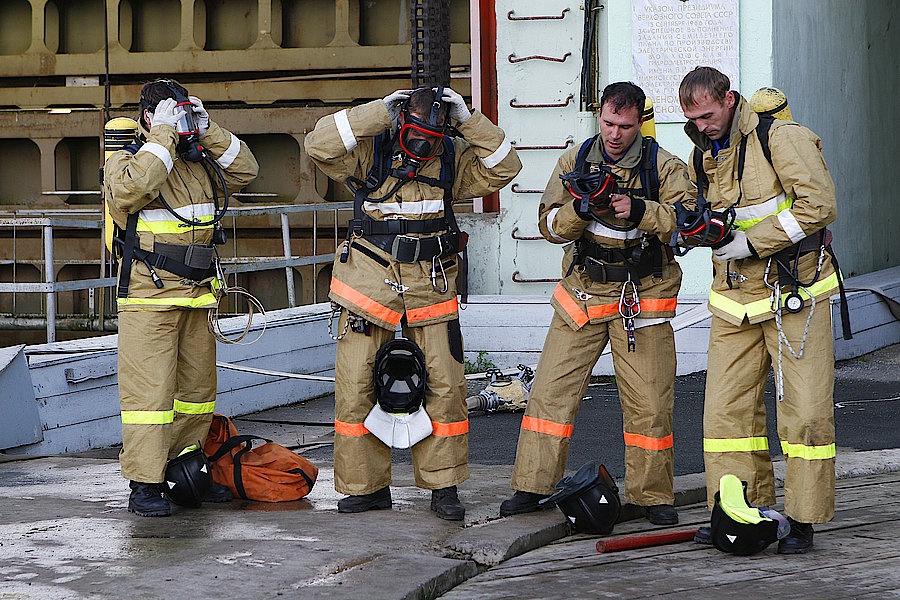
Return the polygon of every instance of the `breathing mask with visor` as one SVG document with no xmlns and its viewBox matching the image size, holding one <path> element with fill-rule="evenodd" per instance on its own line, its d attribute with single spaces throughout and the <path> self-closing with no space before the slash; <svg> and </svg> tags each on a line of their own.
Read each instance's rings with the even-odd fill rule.
<svg viewBox="0 0 900 600">
<path fill-rule="evenodd" d="M 577 211 L 581 216 L 588 215 L 594 220 L 600 222 L 600 218 L 611 216 L 613 211 L 610 205 L 612 195 L 618 193 L 617 176 L 613 174 L 607 165 L 591 165 L 588 172 L 583 172 L 577 169 L 571 172 L 559 175 L 564 187 L 576 200 L 580 200 Z"/>
<path fill-rule="evenodd" d="M 394 175 L 400 179 L 414 177 L 417 169 L 422 163 L 432 159 L 438 154 L 448 129 L 447 111 L 442 100 L 443 86 L 432 89 L 433 98 L 426 118 L 422 118 L 414 113 L 409 105 L 413 95 L 404 103 L 401 114 L 401 124 L 398 136 L 400 148 L 403 152 L 403 164 Z"/>
<path fill-rule="evenodd" d="M 702 196 L 698 196 L 697 209 L 693 210 L 687 209 L 680 201 L 674 204 L 676 215 L 676 223 L 678 228 L 673 234 L 670 244 L 676 255 L 683 256 L 691 249 L 695 247 L 710 247 L 714 249 L 720 248 L 731 241 L 735 218 L 734 208 L 730 207 L 723 211 L 715 211 L 711 209 L 710 205 Z"/>
<path fill-rule="evenodd" d="M 193 105 L 188 97 L 186 89 L 175 81 L 164 79 L 153 82 L 164 85 L 171 94 L 167 95 L 176 101 L 176 109 L 181 108 L 184 112 L 175 127 L 179 137 L 176 150 L 184 160 L 195 162 L 202 160 L 204 153 L 204 149 L 200 142 L 200 130 Z M 140 106 L 144 109 L 154 111 L 160 99 L 153 99 L 145 97 L 145 90 L 140 97 Z"/>
</svg>

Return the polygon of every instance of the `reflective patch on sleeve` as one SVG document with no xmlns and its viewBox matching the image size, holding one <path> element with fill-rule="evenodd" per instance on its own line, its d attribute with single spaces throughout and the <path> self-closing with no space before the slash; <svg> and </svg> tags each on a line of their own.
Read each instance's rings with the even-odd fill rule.
<svg viewBox="0 0 900 600">
<path fill-rule="evenodd" d="M 499 147 L 491 154 L 481 160 L 485 167 L 491 169 L 501 162 L 509 153 L 511 149 L 511 144 L 505 136 Z"/>
<path fill-rule="evenodd" d="M 337 129 L 345 148 L 348 152 L 356 148 L 357 142 L 349 122 L 348 113 L 346 109 L 334 114 L 334 121 Z"/>
<path fill-rule="evenodd" d="M 796 243 L 806 237 L 806 235 L 790 210 L 785 210 L 777 214 L 777 217 L 785 232 L 792 242 Z"/>
<path fill-rule="evenodd" d="M 562 243 L 572 241 L 558 235 L 553 228 L 553 224 L 556 215 L 560 209 L 558 208 L 553 208 L 548 214 L 546 218 L 546 222 L 548 231 L 553 240 L 557 241 Z"/>
<path fill-rule="evenodd" d="M 228 148 L 216 161 L 217 164 L 224 169 L 227 169 L 233 162 L 239 154 L 241 147 L 240 141 L 238 137 L 232 134 L 231 135 L 231 142 Z"/>
<path fill-rule="evenodd" d="M 168 172 L 171 172 L 174 165 L 174 162 L 168 149 L 158 143 L 152 142 L 148 142 L 143 145 L 137 153 L 145 152 L 149 152 L 161 160 L 164 164 Z"/>
</svg>

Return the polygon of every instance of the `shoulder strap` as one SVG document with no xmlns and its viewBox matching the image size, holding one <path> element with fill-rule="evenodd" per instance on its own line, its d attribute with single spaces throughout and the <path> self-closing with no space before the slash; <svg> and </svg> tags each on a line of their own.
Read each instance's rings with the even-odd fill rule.
<svg viewBox="0 0 900 600">
<path fill-rule="evenodd" d="M 707 190 L 709 186 L 709 180 L 705 172 L 703 165 L 703 152 L 700 148 L 695 147 L 692 154 L 692 161 L 695 172 L 696 184 L 698 192 L 698 196 L 703 197 L 705 196 L 705 190 Z"/>
<path fill-rule="evenodd" d="M 468 267 L 467 252 L 465 246 L 465 235 L 461 231 L 455 216 L 452 205 L 453 199 L 452 195 L 455 178 L 455 148 L 452 138 L 445 136 L 443 151 L 441 155 L 441 166 L 440 183 L 444 191 L 443 201 L 444 207 L 444 217 L 448 224 L 450 230 L 458 234 L 460 238 L 460 266 L 458 271 L 459 283 L 459 292 L 463 304 L 467 304 L 468 296 L 468 280 L 467 275 Z"/>
<path fill-rule="evenodd" d="M 645 136 L 642 142 L 642 160 L 640 168 L 640 174 L 641 184 L 646 198 L 658 202 L 660 185 L 657 161 L 659 145 L 653 137 Z"/>
<path fill-rule="evenodd" d="M 127 218 L 125 233 L 123 244 L 120 271 L 117 292 L 117 298 L 127 298 L 131 275 L 132 263 L 135 257 L 134 252 L 137 242 L 136 230 L 138 219 L 138 213 L 130 213 Z"/>
<path fill-rule="evenodd" d="M 598 134 L 585 140 L 582 144 L 577 155 L 574 170 L 580 173 L 586 173 L 586 157 L 591 147 L 600 134 Z"/>
<path fill-rule="evenodd" d="M 756 133 L 762 148 L 765 157 L 770 166 L 773 165 L 772 161 L 771 150 L 769 146 L 769 131 L 774 121 L 774 117 L 770 115 L 758 115 L 759 121 L 756 127 Z M 738 181 L 742 180 L 746 157 L 747 136 L 744 136 L 741 141 L 739 150 L 738 161 Z"/>
</svg>

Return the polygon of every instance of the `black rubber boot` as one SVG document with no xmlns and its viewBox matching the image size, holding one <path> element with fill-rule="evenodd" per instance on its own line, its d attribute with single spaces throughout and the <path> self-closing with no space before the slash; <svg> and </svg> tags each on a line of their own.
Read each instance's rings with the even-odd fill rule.
<svg viewBox="0 0 900 600">
<path fill-rule="evenodd" d="M 777 553 L 781 554 L 801 554 L 809 552 L 813 546 L 813 528 L 812 524 L 798 522 L 788 516 L 788 521 L 791 526 L 791 530 L 788 536 L 779 541 Z"/>
<path fill-rule="evenodd" d="M 712 545 L 712 541 L 711 526 L 704 526 L 699 528 L 693 539 L 694 542 L 701 544 L 708 545 Z"/>
<path fill-rule="evenodd" d="M 540 500 L 547 498 L 549 496 L 525 491 L 516 491 L 513 496 L 503 501 L 500 506 L 500 516 L 505 517 L 520 514 L 528 513 L 551 508 L 555 505 L 550 503 L 539 504 Z"/>
<path fill-rule="evenodd" d="M 459 521 L 464 519 L 466 510 L 459 499 L 456 486 L 432 490 L 431 510 L 435 511 L 438 517 L 445 520 L 454 521 Z"/>
<path fill-rule="evenodd" d="M 353 495 L 345 497 L 338 502 L 338 512 L 343 513 L 357 513 L 372 510 L 391 509 L 392 503 L 389 486 L 387 486 L 370 494 L 360 495 Z"/>
<path fill-rule="evenodd" d="M 225 503 L 235 499 L 229 488 L 221 484 L 213 483 L 208 493 L 203 497 L 202 502 L 215 503 Z"/>
<path fill-rule="evenodd" d="M 657 525 L 673 525 L 678 523 L 678 514 L 673 505 L 659 505 L 645 506 L 645 516 L 650 523 Z"/>
<path fill-rule="evenodd" d="M 160 484 L 151 484 L 132 481 L 128 484 L 132 491 L 129 497 L 128 506 L 128 511 L 144 517 L 163 517 L 171 515 L 171 507 L 169 501 L 163 494 Z"/>
</svg>

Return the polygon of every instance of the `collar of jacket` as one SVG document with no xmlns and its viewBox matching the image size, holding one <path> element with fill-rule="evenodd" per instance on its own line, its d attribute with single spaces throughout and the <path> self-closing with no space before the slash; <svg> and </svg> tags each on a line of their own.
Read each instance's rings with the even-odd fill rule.
<svg viewBox="0 0 900 600">
<path fill-rule="evenodd" d="M 638 167 L 641 161 L 642 141 L 642 136 L 639 132 L 637 136 L 622 158 L 609 166 L 631 169 Z M 595 164 L 605 164 L 608 162 L 604 159 L 602 136 L 597 136 L 597 138 L 589 150 L 585 159 L 588 163 Z"/>
<path fill-rule="evenodd" d="M 736 147 L 742 138 L 754 131 L 759 121 L 758 115 L 752 109 L 749 104 L 739 93 L 735 91 L 736 103 L 736 108 L 731 127 L 729 147 Z M 684 131 L 694 144 L 704 152 L 711 150 L 713 142 L 704 134 L 700 133 L 693 122 L 689 121 L 684 125 Z"/>
</svg>

